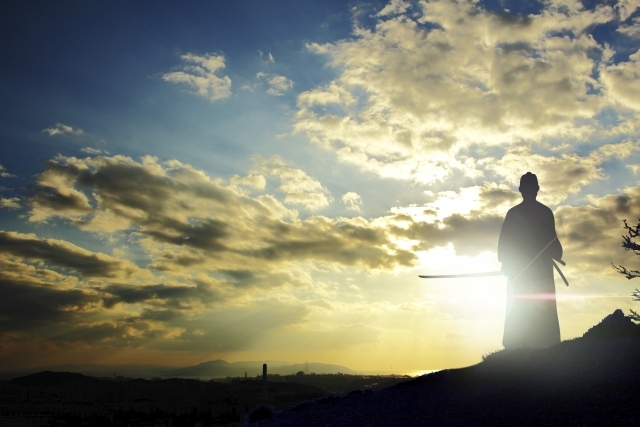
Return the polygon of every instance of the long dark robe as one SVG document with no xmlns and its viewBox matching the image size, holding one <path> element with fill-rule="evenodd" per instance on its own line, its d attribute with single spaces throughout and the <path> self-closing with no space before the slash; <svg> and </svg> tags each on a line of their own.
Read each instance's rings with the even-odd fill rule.
<svg viewBox="0 0 640 427">
<path fill-rule="evenodd" d="M 555 286 L 552 259 L 560 260 L 562 256 L 562 247 L 557 237 L 553 213 L 548 207 L 534 200 L 528 200 L 510 209 L 507 214 L 502 227 L 498 245 L 498 259 L 502 264 L 502 271 L 508 275 L 507 296 L 507 306 L 503 339 L 503 346 L 507 349 L 526 348 L 544 348 L 560 343 L 560 334 L 556 303 Z"/>
</svg>

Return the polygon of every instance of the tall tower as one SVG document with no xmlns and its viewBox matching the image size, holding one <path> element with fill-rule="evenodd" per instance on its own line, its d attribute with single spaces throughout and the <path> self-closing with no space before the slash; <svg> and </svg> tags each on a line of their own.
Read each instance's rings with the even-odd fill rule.
<svg viewBox="0 0 640 427">
<path fill-rule="evenodd" d="M 309 363 L 308 361 L 305 361 L 305 375 L 309 375 L 310 372 Z"/>
<path fill-rule="evenodd" d="M 263 364 L 263 400 L 267 400 L 267 363 Z"/>
</svg>

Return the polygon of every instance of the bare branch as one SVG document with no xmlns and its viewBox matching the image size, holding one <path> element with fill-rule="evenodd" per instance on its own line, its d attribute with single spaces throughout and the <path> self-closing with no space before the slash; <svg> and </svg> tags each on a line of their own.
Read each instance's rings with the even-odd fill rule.
<svg viewBox="0 0 640 427">
<path fill-rule="evenodd" d="M 640 218 L 639 216 L 637 226 L 629 226 L 626 219 L 623 220 L 624 228 L 627 232 L 627 236 L 622 236 L 622 247 L 626 250 L 632 250 L 636 255 L 640 255 L 640 244 L 636 243 L 633 239 L 640 237 Z M 629 270 L 621 265 L 615 266 L 617 265 L 612 264 L 613 269 L 620 274 L 624 275 L 628 280 L 640 277 L 640 270 Z M 633 310 L 630 310 L 631 313 L 629 317 L 634 321 L 640 323 L 640 314 L 639 314 Z M 640 290 L 636 288 L 632 295 L 633 301 L 640 301 Z"/>
<path fill-rule="evenodd" d="M 639 277 L 640 277 L 640 271 L 636 270 L 628 270 L 623 266 L 617 266 L 612 264 L 613 269 L 617 272 L 623 275 L 628 279 L 633 279 Z"/>
<path fill-rule="evenodd" d="M 624 224 L 624 229 L 626 229 L 628 235 L 622 237 L 622 246 L 625 250 L 629 250 L 633 251 L 636 255 L 640 255 L 640 244 L 639 244 L 632 240 L 640 236 L 640 217 L 636 226 L 629 226 L 626 219 L 623 220 Z"/>
</svg>

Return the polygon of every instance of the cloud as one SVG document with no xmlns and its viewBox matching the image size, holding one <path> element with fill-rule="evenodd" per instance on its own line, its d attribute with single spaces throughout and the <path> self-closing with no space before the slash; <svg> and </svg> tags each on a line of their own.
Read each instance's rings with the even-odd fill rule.
<svg viewBox="0 0 640 427">
<path fill-rule="evenodd" d="M 331 82 L 328 86 L 313 89 L 303 92 L 298 95 L 298 105 L 303 107 L 326 106 L 334 104 L 342 104 L 346 106 L 352 105 L 355 101 L 354 96 L 346 89 L 335 82 Z"/>
<path fill-rule="evenodd" d="M 588 196 L 589 203 L 582 206 L 561 206 L 556 211 L 556 222 L 569 266 L 580 274 L 589 273 L 600 276 L 609 277 L 618 276 L 611 267 L 610 263 L 632 266 L 637 263 L 637 258 L 631 253 L 625 252 L 621 246 L 621 236 L 624 232 L 622 220 L 627 219 L 630 223 L 634 223 L 640 211 L 640 188 L 637 186 L 624 188 L 619 194 L 606 195 L 601 197 Z"/>
<path fill-rule="evenodd" d="M 621 21 L 624 21 L 630 17 L 640 6 L 640 1 L 636 0 L 621 0 L 617 2 L 615 8 L 619 14 Z"/>
<path fill-rule="evenodd" d="M 640 165 L 636 164 L 631 164 L 633 165 L 627 165 L 626 167 L 631 170 L 634 174 L 638 174 L 640 171 Z"/>
<path fill-rule="evenodd" d="M 487 251 L 492 252 L 496 251 L 498 238 L 504 217 L 500 215 L 486 215 L 476 211 L 468 216 L 454 214 L 443 219 L 431 222 L 414 220 L 409 216 L 404 215 L 395 217 L 402 223 L 391 228 L 391 232 L 401 238 L 413 241 L 415 245 L 411 248 L 415 251 L 426 251 L 438 247 L 446 247 L 449 243 L 453 244 L 456 254 L 462 256 L 475 256 Z"/>
<path fill-rule="evenodd" d="M 0 252 L 0 284 L 3 288 L 3 297 L 0 303 L 0 335 L 5 343 L 9 343 L 18 333 L 31 342 L 44 339 L 53 350 L 70 344 L 83 342 L 95 345 L 95 350 L 123 347 L 150 347 L 154 341 L 175 339 L 190 329 L 189 322 L 231 295 L 233 291 L 222 281 L 214 280 L 202 275 L 191 285 L 176 283 L 151 284 L 146 281 L 151 276 L 146 272 L 133 276 L 125 274 L 111 274 L 118 263 L 128 271 L 130 264 L 99 254 L 87 258 L 88 251 L 76 247 L 66 242 L 38 239 L 33 236 L 18 235 L 22 241 L 10 250 Z M 79 271 L 92 278 L 92 280 L 68 274 L 66 270 Z M 59 271 L 52 270 L 47 265 L 67 267 Z M 128 279 L 126 285 L 118 281 L 124 278 Z M 93 280 L 105 276 L 107 280 Z"/>
<path fill-rule="evenodd" d="M 612 98 L 618 102 L 623 106 L 640 112 L 640 51 L 637 51 L 630 56 L 628 62 L 619 63 L 601 67 L 602 79 L 603 84 L 607 87 Z"/>
<path fill-rule="evenodd" d="M 85 147 L 80 150 L 80 151 L 93 155 L 110 154 L 106 151 L 89 147 Z"/>
<path fill-rule="evenodd" d="M 139 272 L 138 268 L 128 260 L 119 260 L 105 254 L 92 252 L 61 240 L 51 239 L 39 239 L 33 234 L 0 231 L 0 253 L 30 260 L 50 262 L 54 266 L 71 270 L 79 273 L 87 277 L 102 277 L 106 278 L 129 277 Z"/>
<path fill-rule="evenodd" d="M 255 76 L 259 80 L 263 80 L 267 83 L 268 87 L 266 93 L 276 96 L 281 96 L 289 89 L 293 87 L 294 83 L 293 81 L 284 76 L 275 74 L 269 74 L 260 72 Z"/>
<path fill-rule="evenodd" d="M 361 196 L 354 192 L 346 192 L 341 198 L 342 203 L 345 204 L 348 210 L 352 210 L 357 212 L 361 212 L 362 201 Z"/>
<path fill-rule="evenodd" d="M 300 205 L 310 210 L 317 210 L 327 206 L 334 201 L 329 191 L 318 181 L 309 176 L 303 170 L 294 168 L 287 165 L 281 157 L 274 156 L 266 160 L 260 157 L 256 157 L 254 169 L 266 175 L 276 177 L 280 180 L 280 186 L 275 189 L 285 194 L 284 202 L 287 204 Z"/>
<path fill-rule="evenodd" d="M 84 158 L 58 156 L 47 163 L 48 169 L 38 177 L 38 189 L 31 199 L 30 221 L 39 222 L 55 217 L 68 219 L 74 225 L 84 230 L 112 233 L 118 231 L 133 233 L 151 258 L 150 266 L 159 271 L 175 274 L 197 267 L 201 271 L 227 275 L 235 283 L 251 283 L 261 286 L 275 286 L 279 283 L 296 283 L 297 278 L 283 273 L 291 270 L 292 263 L 309 262 L 333 263 L 344 266 L 360 266 L 375 269 L 391 269 L 416 263 L 415 255 L 395 245 L 384 228 L 363 219 L 329 218 L 321 216 L 311 216 L 304 220 L 298 219 L 297 212 L 290 210 L 269 194 L 250 197 L 220 180 L 213 180 L 203 172 L 174 160 L 161 163 L 156 158 L 146 157 L 139 163 L 123 156 Z M 298 204 L 314 210 L 331 202 L 330 193 L 317 181 L 275 157 L 257 162 L 257 169 L 280 180 L 280 185 L 276 190 L 285 194 L 285 203 Z M 230 276 L 224 272 L 246 271 L 246 276 Z M 245 282 L 244 277 L 264 277 L 263 280 Z M 87 189 L 91 196 L 83 193 L 79 188 Z"/>
<path fill-rule="evenodd" d="M 184 311 L 211 305 L 212 303 L 223 300 L 224 292 L 218 289 L 222 287 L 220 282 L 200 280 L 195 286 L 185 286 L 183 285 L 173 286 L 162 284 L 139 286 L 133 286 L 117 284 L 112 284 L 102 288 L 101 291 L 109 295 L 104 297 L 104 303 L 107 308 L 113 307 L 114 305 L 123 303 L 128 304 L 136 304 L 144 302 L 152 304 L 157 311 L 158 307 L 168 308 L 177 311 Z"/>
<path fill-rule="evenodd" d="M 183 65 L 182 71 L 169 72 L 162 75 L 162 79 L 168 82 L 178 84 L 184 84 L 190 87 L 195 94 L 207 98 L 212 102 L 230 97 L 232 80 L 227 76 L 219 77 L 215 74 L 225 67 L 225 59 L 223 55 L 218 55 L 209 53 L 201 56 L 189 53 L 180 56 L 183 62 L 196 65 Z"/>
<path fill-rule="evenodd" d="M 60 157 L 48 162 L 49 169 L 39 176 L 40 189 L 47 197 L 37 192 L 32 197 L 32 220 L 38 222 L 54 216 L 66 218 L 82 229 L 109 232 L 130 230 L 150 255 L 150 268 L 169 274 L 183 274 L 194 267 L 221 276 L 227 284 L 240 288 L 269 287 L 279 283 L 306 283 L 288 272 L 294 262 L 325 262 L 345 266 L 366 266 L 370 268 L 392 269 L 401 266 L 410 267 L 416 263 L 415 252 L 453 244 L 459 255 L 476 255 L 484 251 L 494 251 L 500 226 L 507 208 L 519 200 L 519 194 L 509 187 L 491 184 L 461 189 L 460 193 L 438 192 L 435 200 L 422 206 L 394 209 L 393 215 L 368 221 L 361 218 L 351 220 L 312 216 L 303 221 L 269 194 L 252 198 L 234 189 L 243 179 L 233 176 L 229 185 L 209 178 L 202 172 L 175 161 L 160 163 L 155 158 L 147 157 L 140 163 L 121 156 L 80 159 Z M 328 196 L 323 186 L 300 170 L 287 165 L 279 157 L 256 162 L 256 171 L 281 180 L 277 191 L 285 193 L 285 202 L 315 208 L 325 205 Z M 633 144 L 621 143 L 607 146 L 591 154 L 592 172 L 568 173 L 579 186 L 583 176 L 599 178 L 597 161 L 617 156 L 625 157 L 634 151 Z M 74 194 L 74 190 L 80 193 L 74 200 L 84 200 L 79 212 L 60 202 L 59 193 Z M 553 189 L 553 183 L 546 181 L 546 169 L 538 167 L 542 186 Z M 396 246 L 396 239 L 414 242 L 412 251 L 408 251 Z M 263 189 L 260 175 L 250 174 L 249 183 Z M 549 163 L 549 174 L 569 169 L 557 163 Z M 556 159 L 574 164 L 579 156 Z M 92 198 L 79 191 L 80 185 L 91 190 Z M 509 157 L 505 155 L 504 168 L 509 165 Z"/>
<path fill-rule="evenodd" d="M 411 4 L 403 0 L 392 0 L 379 12 L 378 12 L 377 16 L 382 16 L 402 14 L 406 12 L 410 8 Z"/>
<path fill-rule="evenodd" d="M 275 60 L 271 52 L 268 52 L 264 61 L 268 64 L 275 63 Z M 258 50 L 260 58 L 262 59 L 264 55 L 264 54 L 262 51 Z"/>
<path fill-rule="evenodd" d="M 42 130 L 41 132 L 46 133 L 50 136 L 63 135 L 81 136 L 85 134 L 83 130 L 78 128 L 74 128 L 70 126 L 61 123 L 57 123 L 55 127 L 47 128 Z"/>
<path fill-rule="evenodd" d="M 294 130 L 306 134 L 312 142 L 336 153 L 339 159 L 385 177 L 412 180 L 428 184 L 446 179 L 459 172 L 472 178 L 482 175 L 487 164 L 482 158 L 467 158 L 465 152 L 471 147 L 516 147 L 526 140 L 529 146 L 551 145 L 554 138 L 584 141 L 603 129 L 598 114 L 620 102 L 629 107 L 635 106 L 633 69 L 636 61 L 605 65 L 611 48 L 597 43 L 589 33 L 594 26 L 617 20 L 617 14 L 609 5 L 587 10 L 576 4 L 547 3 L 539 14 L 523 17 L 494 14 L 482 8 L 478 2 L 422 1 L 410 14 L 395 16 L 408 10 L 406 2 L 394 1 L 385 6 L 373 28 L 355 24 L 353 38 L 326 44 L 308 44 L 308 50 L 324 56 L 339 74 L 328 85 L 300 93 Z M 599 67 L 604 71 L 601 76 L 592 72 Z M 632 89 L 625 94 L 622 89 L 628 86 Z"/>
<path fill-rule="evenodd" d="M 29 202 L 31 206 L 29 221 L 34 222 L 42 221 L 52 216 L 54 212 L 76 218 L 89 214 L 92 210 L 88 197 L 80 191 L 74 188 L 73 183 L 74 179 L 73 175 L 67 173 L 55 162 L 49 162 L 52 169 L 39 175 L 38 180 L 38 192 L 30 198 Z M 81 172 L 78 169 L 74 172 Z"/>
<path fill-rule="evenodd" d="M 0 166 L 0 177 L 5 178 L 9 178 L 14 177 L 16 176 L 7 172 L 5 167 L 1 165 Z"/>
<path fill-rule="evenodd" d="M 42 327 L 66 320 L 70 320 L 79 314 L 85 312 L 91 312 L 99 308 L 101 304 L 100 298 L 93 293 L 68 286 L 64 286 L 65 278 L 52 271 L 41 269 L 8 260 L 0 256 L 0 284 L 3 290 L 3 298 L 0 298 L 0 332 L 13 331 L 23 331 L 38 327 Z"/>
<path fill-rule="evenodd" d="M 537 174 L 541 189 L 539 199 L 546 204 L 557 205 L 566 199 L 569 194 L 577 194 L 587 185 L 608 178 L 602 167 L 604 163 L 613 159 L 624 160 L 640 150 L 636 141 L 624 141 L 619 143 L 605 144 L 594 150 L 584 157 L 576 154 L 544 155 L 531 153 L 530 148 L 516 147 L 511 149 L 500 157 L 487 159 L 486 169 L 502 177 L 516 189 L 519 185 L 519 178 L 528 171 Z"/>
<path fill-rule="evenodd" d="M 398 207 L 386 216 L 371 219 L 310 216 L 303 220 L 271 194 L 248 195 L 246 188 L 265 193 L 264 178 L 323 193 L 321 184 L 279 158 L 257 159 L 255 169 L 245 177 L 233 176 L 228 181 L 212 178 L 202 171 L 174 160 L 163 162 L 149 155 L 138 161 L 122 156 L 100 156 L 84 158 L 58 156 L 48 162 L 31 199 L 40 201 L 38 222 L 57 217 L 78 228 L 111 236 L 122 235 L 133 251 L 142 253 L 146 267 L 139 267 L 115 256 L 92 252 L 61 240 L 11 232 L 0 233 L 0 279 L 16 301 L 16 309 L 0 307 L 8 313 L 0 322 L 3 331 L 21 331 L 33 340 L 46 338 L 52 347 L 90 343 L 96 351 L 111 351 L 121 347 L 185 351 L 231 351 L 278 348 L 297 349 L 313 345 L 320 349 L 377 343 L 384 334 L 371 320 L 389 314 L 399 326 L 402 319 L 416 321 L 428 309 L 422 306 L 409 310 L 367 304 L 375 287 L 364 281 L 331 284 L 318 278 L 328 270 L 338 275 L 346 270 L 374 275 L 380 272 L 405 272 L 420 265 L 419 255 L 437 248 L 450 248 L 459 256 L 492 258 L 505 211 L 521 197 L 512 187 L 490 183 L 430 194 L 433 200 L 420 206 Z M 632 186 L 615 196 L 589 197 L 585 206 L 566 206 L 556 209 L 559 232 L 570 268 L 601 276 L 614 275 L 607 261 L 619 246 L 620 220 L 640 210 L 640 193 Z M 86 197 L 88 209 L 79 214 L 58 203 L 44 204 L 40 191 L 50 195 L 78 191 Z M 604 146 L 590 155 L 594 162 L 604 159 L 625 158 L 636 152 L 630 141 Z M 38 303 L 39 314 L 27 322 L 19 311 L 28 304 L 28 296 L 47 299 Z M 631 266 L 633 261 L 621 251 L 612 261 Z M 330 312 L 336 324 L 324 325 L 320 319 Z M 312 303 L 297 299 L 300 295 L 328 300 Z"/>
<path fill-rule="evenodd" d="M 250 174 L 250 175 L 243 177 L 236 175 L 233 176 L 230 181 L 232 185 L 244 186 L 252 188 L 258 190 L 264 190 L 266 186 L 266 180 L 264 176 L 260 175 Z"/>
<path fill-rule="evenodd" d="M 16 197 L 10 198 L 4 198 L 0 197 L 0 208 L 11 209 L 17 209 L 21 208 L 20 199 Z"/>
<path fill-rule="evenodd" d="M 622 25 L 616 30 L 619 32 L 633 39 L 640 39 L 640 17 L 632 18 L 632 22 L 628 25 Z"/>
<path fill-rule="evenodd" d="M 101 253 L 94 253 L 61 240 L 36 238 L 36 236 L 12 232 L 0 232 L 0 283 L 3 289 L 3 297 L 0 302 L 0 334 L 9 333 L 2 338 L 4 343 L 17 333 L 28 335 L 30 341 L 46 338 L 52 346 L 58 347 L 66 342 L 104 343 L 107 348 L 126 346 L 138 347 L 158 339 L 173 339 L 188 329 L 180 323 L 184 316 L 192 317 L 221 301 L 229 298 L 234 293 L 225 282 L 202 276 L 194 278 L 192 286 L 171 281 L 161 284 L 153 284 L 151 274 L 128 261 L 117 259 Z"/>
</svg>

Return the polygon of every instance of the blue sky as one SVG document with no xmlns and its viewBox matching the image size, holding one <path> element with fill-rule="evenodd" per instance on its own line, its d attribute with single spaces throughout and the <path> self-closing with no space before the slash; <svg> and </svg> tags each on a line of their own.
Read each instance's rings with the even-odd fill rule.
<svg viewBox="0 0 640 427">
<path fill-rule="evenodd" d="M 1 207 L 5 294 L 15 295 L 16 307 L 2 306 L 6 312 L 0 330 L 6 344 L 0 356 L 6 366 L 35 366 L 65 361 L 136 364 L 149 357 L 174 365 L 217 358 L 303 360 L 344 364 L 356 370 L 385 371 L 390 364 L 410 371 L 465 365 L 499 347 L 504 306 L 504 283 L 493 280 L 442 286 L 418 281 L 418 273 L 499 268 L 494 251 L 505 210 L 518 203 L 517 180 L 529 170 L 539 175 L 542 201 L 554 209 L 573 287 L 558 291 L 563 338 L 578 335 L 616 307 L 629 308 L 632 284 L 610 270 L 610 262 L 633 264 L 635 258 L 619 249 L 622 219 L 639 216 L 640 13 L 638 1 L 459 2 L 394 0 L 366 2 L 317 1 L 157 2 L 30 3 L 2 5 L 3 61 L 0 72 L 3 113 L 0 117 Z M 48 357 L 23 357 L 35 348 L 48 348 Z M 27 321 L 29 309 L 44 313 Z M 31 298 L 51 301 L 30 306 Z"/>
</svg>

